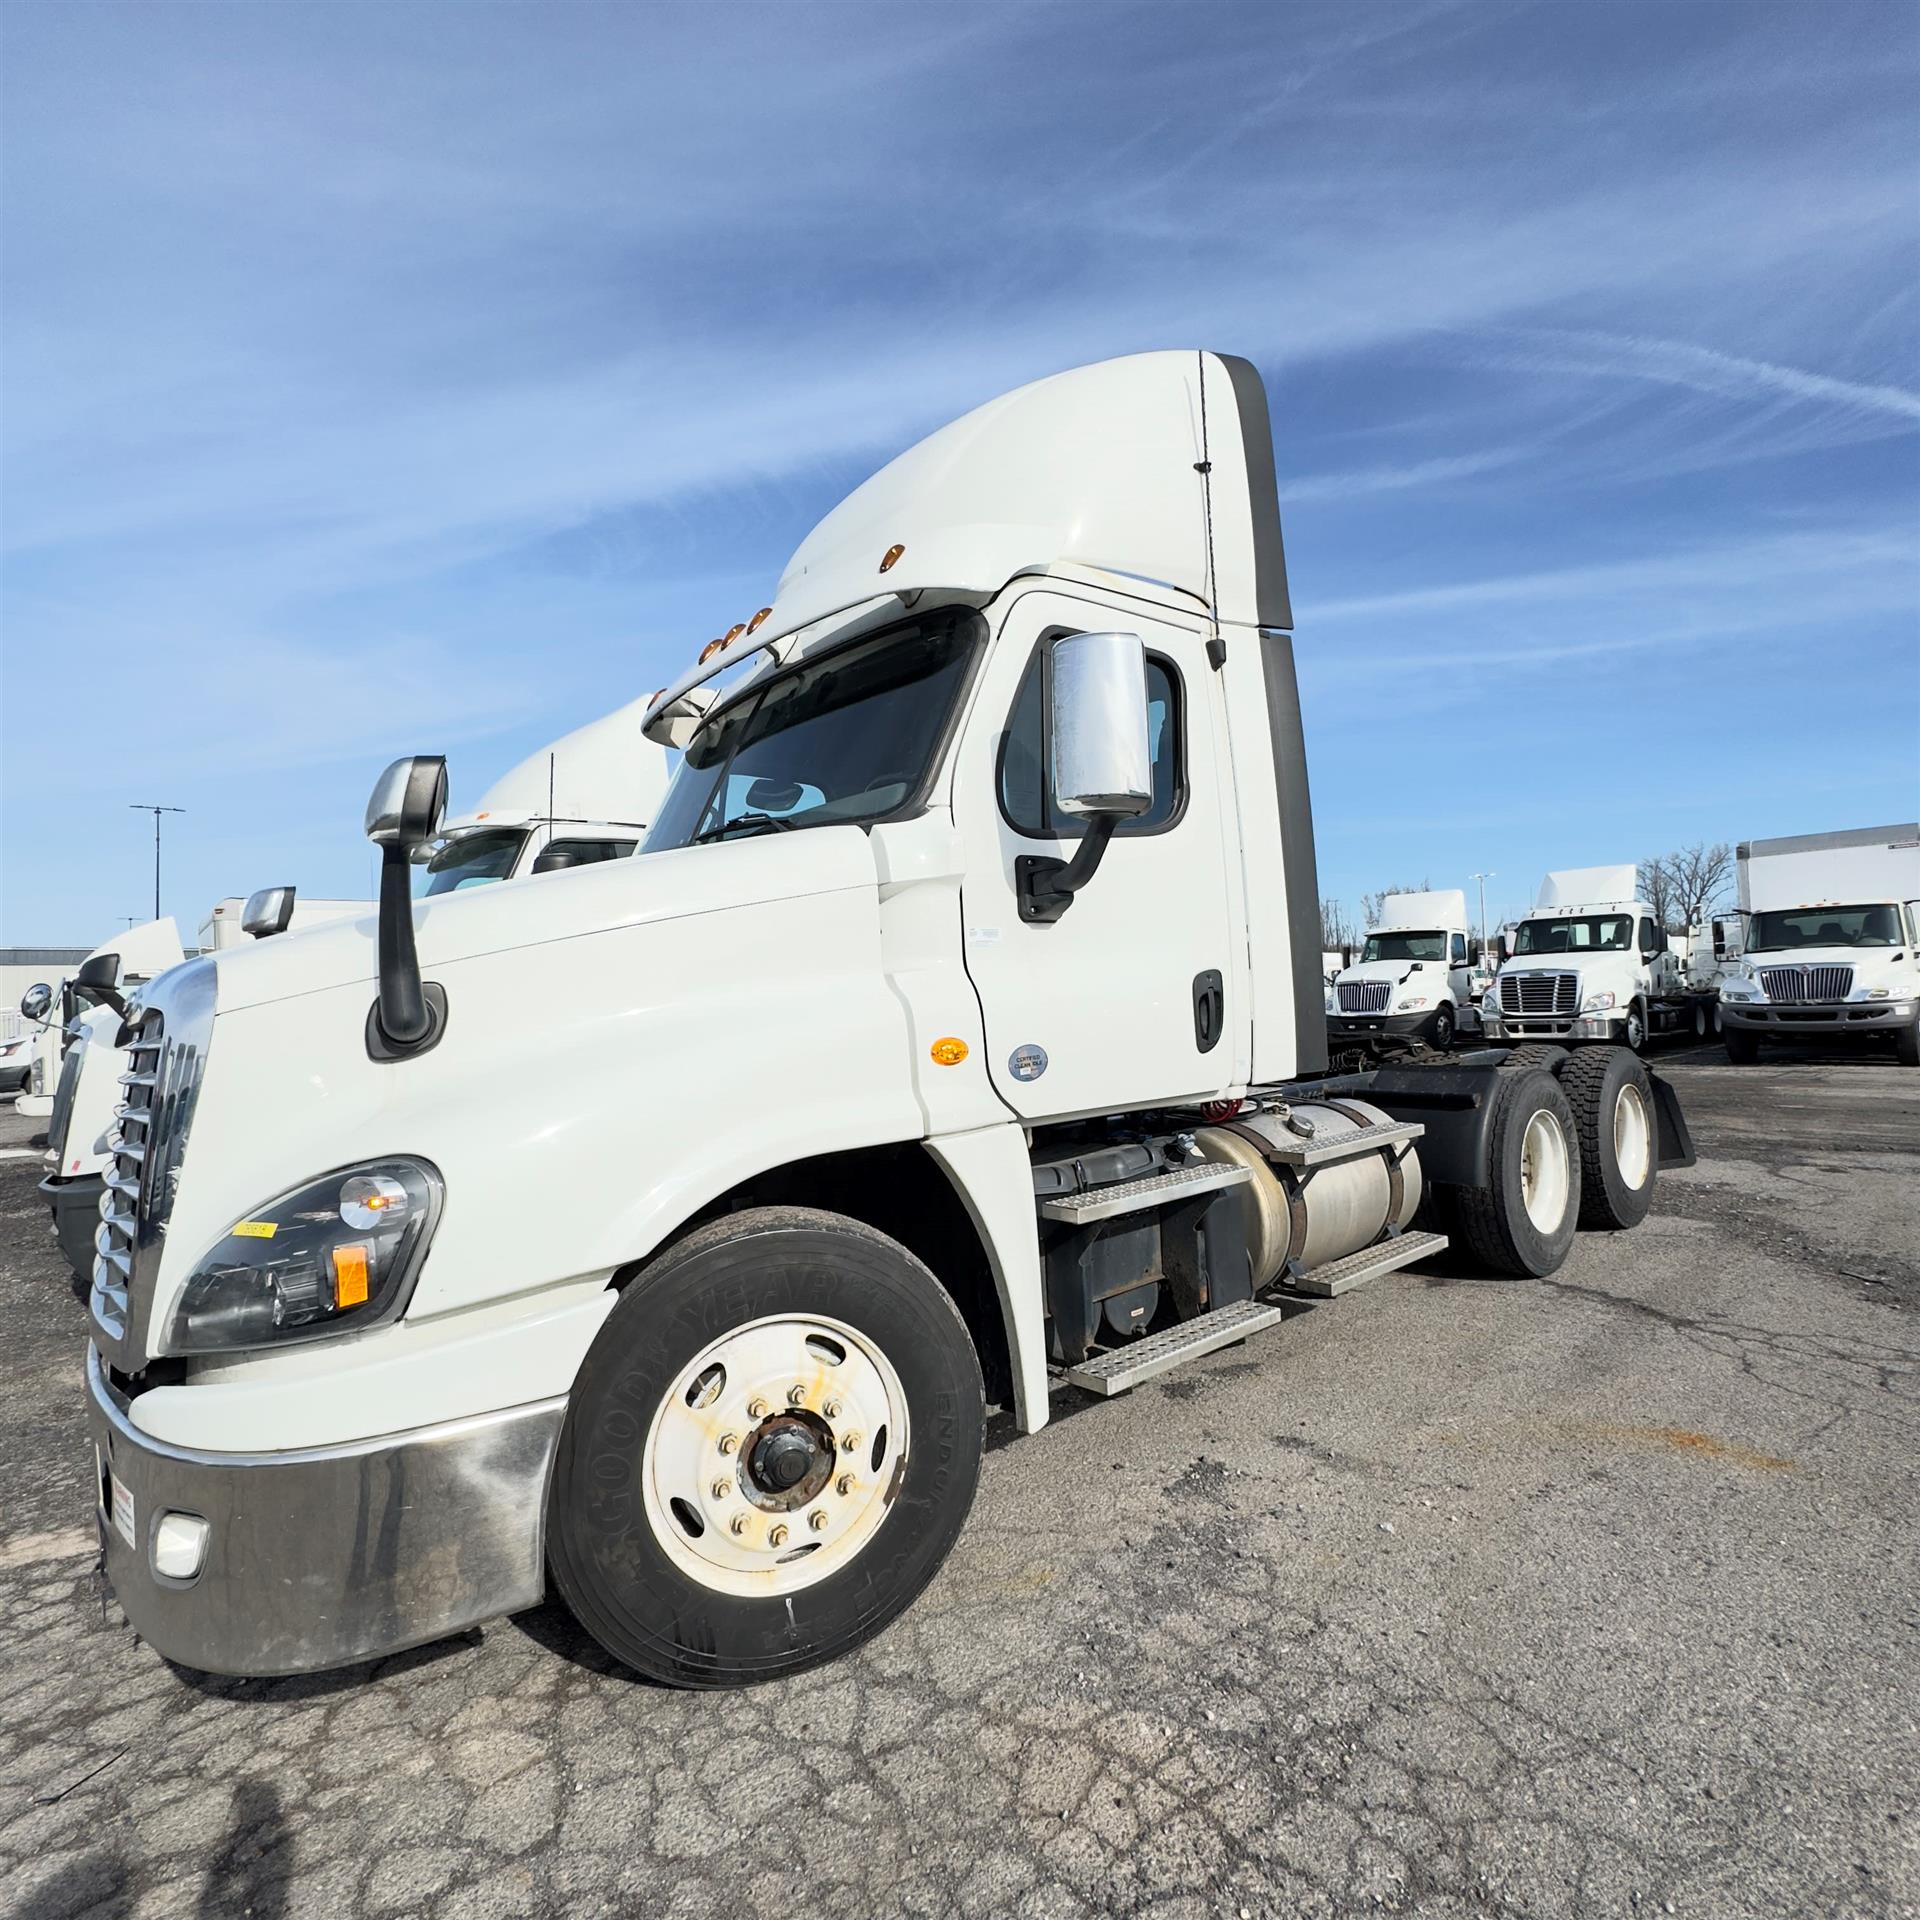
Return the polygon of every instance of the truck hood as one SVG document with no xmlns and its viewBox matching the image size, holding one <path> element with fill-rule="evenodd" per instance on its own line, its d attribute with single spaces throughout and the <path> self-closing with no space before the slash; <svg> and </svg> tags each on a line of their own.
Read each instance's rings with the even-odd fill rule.
<svg viewBox="0 0 1920 1920">
<path fill-rule="evenodd" d="M 1359 962 L 1344 970 L 1338 977 L 1340 982 L 1349 983 L 1385 981 L 1396 984 L 1405 979 L 1409 984 L 1423 976 L 1435 978 L 1443 982 L 1448 970 L 1443 962 L 1416 962 L 1405 960 L 1384 960 L 1372 962 Z"/>
<path fill-rule="evenodd" d="M 1878 979 L 1892 972 L 1906 973 L 1913 970 L 1914 962 L 1911 948 L 1853 947 L 1843 946 L 1801 947 L 1784 950 L 1753 950 L 1744 957 L 1748 965 L 1755 973 L 1762 969 L 1842 966 L 1855 968 L 1856 977 Z"/>
<path fill-rule="evenodd" d="M 421 975 L 431 981 L 436 968 L 509 950 L 809 895 L 877 885 L 871 844 L 860 826 L 848 825 L 773 833 L 519 878 L 413 903 Z M 371 995 L 377 978 L 377 917 L 370 912 L 218 953 L 218 1005 L 222 1015 L 364 980 Z"/>
</svg>

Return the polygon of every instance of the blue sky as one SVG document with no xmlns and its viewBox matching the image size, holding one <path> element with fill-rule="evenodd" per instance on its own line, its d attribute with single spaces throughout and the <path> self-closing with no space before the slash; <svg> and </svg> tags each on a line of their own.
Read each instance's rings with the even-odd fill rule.
<svg viewBox="0 0 1920 1920">
<path fill-rule="evenodd" d="M 90 944 L 150 905 L 150 821 L 128 802 L 171 801 L 166 906 L 191 927 L 217 896 L 287 879 L 322 896 L 370 890 L 359 819 L 372 774 L 398 751 L 448 751 L 457 805 L 539 742 L 649 688 L 764 598 L 788 551 L 845 489 L 921 432 L 1018 381 L 1148 346 L 1208 345 L 1254 358 L 1273 399 L 1324 891 L 1493 871 L 1489 908 L 1516 909 L 1546 867 L 1627 859 L 1677 844 L 1914 818 L 1920 786 L 1920 15 L 1909 3 L 1793 4 L 879 7 L 10 4 L 4 8 L 3 733 L 0 941 Z M 80 711 L 104 727 L 104 762 L 61 719 Z"/>
</svg>

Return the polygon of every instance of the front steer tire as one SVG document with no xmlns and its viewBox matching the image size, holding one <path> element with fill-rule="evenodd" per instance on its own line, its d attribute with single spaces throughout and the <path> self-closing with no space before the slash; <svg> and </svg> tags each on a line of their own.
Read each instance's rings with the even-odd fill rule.
<svg viewBox="0 0 1920 1920">
<path fill-rule="evenodd" d="M 771 1207 L 730 1214 L 699 1229 L 658 1258 L 627 1287 L 594 1341 L 574 1386 L 549 1488 L 548 1553 L 555 1584 L 583 1627 L 611 1656 L 645 1677 L 682 1688 L 717 1689 L 782 1678 L 843 1655 L 879 1633 L 913 1602 L 938 1570 L 966 1522 L 977 1482 L 985 1423 L 980 1366 L 964 1321 L 936 1277 L 898 1242 L 851 1218 L 811 1209 Z M 646 1490 L 667 1419 L 680 1420 L 686 1371 L 710 1351 L 767 1326 L 800 1327 L 817 1320 L 851 1335 L 882 1357 L 903 1399 L 908 1441 L 871 1480 L 884 1491 L 884 1512 L 850 1559 L 802 1586 L 770 1553 L 765 1576 L 689 1573 L 690 1549 L 662 1539 L 673 1518 L 651 1509 Z M 717 1437 L 705 1472 L 746 1474 L 745 1447 L 720 1456 Z M 827 1458 L 865 1473 L 872 1434 L 859 1433 L 847 1455 Z M 758 1531 L 783 1516 L 736 1506 Z M 796 1506 L 789 1519 L 802 1546 L 807 1516 Z M 720 1541 L 726 1507 L 704 1513 Z M 781 1393 L 768 1389 L 775 1420 L 787 1413 Z M 824 1410 L 831 1379 L 813 1394 Z M 831 1480 L 817 1501 L 832 1506 Z"/>
<path fill-rule="evenodd" d="M 1571 1106 L 1579 1139 L 1582 1176 L 1578 1223 L 1584 1229 L 1623 1230 L 1639 1225 L 1649 1210 L 1657 1169 L 1657 1128 L 1651 1078 L 1645 1066 L 1626 1048 L 1609 1046 L 1576 1050 L 1559 1080 Z M 1629 1163 L 1623 1166 L 1622 1149 Z"/>
<path fill-rule="evenodd" d="M 1480 1263 L 1501 1275 L 1539 1278 L 1556 1271 L 1565 1260 L 1577 1229 L 1581 1195 L 1581 1163 L 1577 1128 L 1571 1106 L 1551 1072 L 1536 1067 L 1497 1076 L 1487 1184 L 1479 1187 L 1457 1186 L 1446 1188 L 1443 1212 L 1450 1230 Z M 1535 1184 L 1541 1218 L 1529 1211 L 1527 1165 L 1536 1156 L 1554 1160 L 1558 1173 L 1558 1205 Z M 1547 1128 L 1559 1139 L 1555 1149 Z"/>
</svg>

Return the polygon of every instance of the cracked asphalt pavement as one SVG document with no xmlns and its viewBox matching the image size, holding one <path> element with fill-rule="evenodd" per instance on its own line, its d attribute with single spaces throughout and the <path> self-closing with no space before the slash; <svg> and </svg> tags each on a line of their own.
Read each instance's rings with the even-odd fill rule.
<svg viewBox="0 0 1920 1920">
<path fill-rule="evenodd" d="M 724 1697 L 666 1693 L 615 1672 L 556 1605 L 411 1654 L 317 1679 L 239 1683 L 172 1670 L 132 1636 L 96 1586 L 80 1378 L 84 1319 L 43 1224 L 33 1158 L 1 1157 L 0 1913 L 29 1920 L 95 1915 L 902 1915 L 1888 1916 L 1920 1911 L 1915 1307 L 1920 1298 L 1920 1077 L 1881 1057 L 1732 1069 L 1706 1048 L 1665 1059 L 1695 1126 L 1701 1165 L 1662 1179 L 1653 1218 L 1632 1236 L 1582 1235 L 1563 1272 L 1542 1283 L 1487 1280 L 1453 1258 L 1294 1314 L 1280 1328 L 1108 1404 L 1064 1398 L 1054 1427 L 990 1451 L 972 1521 L 941 1577 L 905 1619 L 858 1657 L 795 1680 Z M 0 1148 L 24 1146 L 28 1128 L 0 1107 Z"/>
</svg>

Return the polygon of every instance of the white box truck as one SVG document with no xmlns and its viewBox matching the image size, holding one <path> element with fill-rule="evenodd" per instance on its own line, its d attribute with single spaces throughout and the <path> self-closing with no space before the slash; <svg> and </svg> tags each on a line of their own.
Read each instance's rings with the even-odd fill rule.
<svg viewBox="0 0 1920 1920">
<path fill-rule="evenodd" d="M 1641 1052 L 1653 1036 L 1691 1033 L 1696 1010 L 1668 936 L 1639 892 L 1637 866 L 1618 865 L 1550 872 L 1544 878 L 1532 913 L 1515 928 L 1507 958 L 1480 1009 L 1487 1038 L 1566 1043 L 1611 1042 Z"/>
<path fill-rule="evenodd" d="M 910 1605 L 951 1548 L 973 1501 L 989 1397 L 1031 1433 L 1067 1389 L 1105 1395 L 1279 1324 L 1285 1298 L 1328 1296 L 1462 1239 L 1484 1270 L 1551 1272 L 1580 1222 L 1626 1226 L 1645 1214 L 1657 1167 L 1691 1158 L 1673 1092 L 1620 1047 L 1554 1053 L 1559 1072 L 1499 1055 L 1327 1077 L 1312 827 L 1266 397 L 1246 361 L 1170 351 L 1082 368 L 994 400 L 899 456 L 826 516 L 789 561 L 770 608 L 649 703 L 648 732 L 684 750 L 642 856 L 557 874 L 533 896 L 503 885 L 409 900 L 408 858 L 442 826 L 444 762 L 402 759 L 376 783 L 366 827 L 382 853 L 380 914 L 192 961 L 147 988 L 128 1020 L 128 1088 L 91 1294 L 87 1393 L 106 1569 L 128 1617 L 159 1652 L 196 1668 L 272 1674 L 355 1662 L 540 1602 L 549 1579 L 612 1657 L 659 1681 L 717 1688 L 787 1675 L 860 1645 Z"/>
<path fill-rule="evenodd" d="M 1335 1046 L 1390 1041 L 1421 1042 L 1443 1051 L 1451 1047 L 1462 1025 L 1473 1026 L 1473 975 L 1465 890 L 1442 890 L 1389 894 L 1381 901 L 1378 924 L 1368 928 L 1359 958 L 1335 980 L 1330 1035 Z"/>
<path fill-rule="evenodd" d="M 1754 1062 L 1763 1039 L 1817 1041 L 1829 1044 L 1891 1039 L 1900 1063 L 1920 1066 L 1920 824 L 1906 824 L 1743 842 L 1736 848 L 1738 901 L 1745 920 L 1745 953 L 1738 970 L 1719 985 L 1723 1038 L 1731 1062 Z"/>
</svg>

